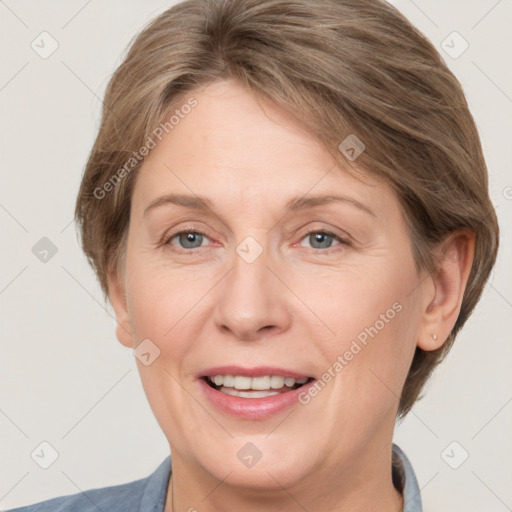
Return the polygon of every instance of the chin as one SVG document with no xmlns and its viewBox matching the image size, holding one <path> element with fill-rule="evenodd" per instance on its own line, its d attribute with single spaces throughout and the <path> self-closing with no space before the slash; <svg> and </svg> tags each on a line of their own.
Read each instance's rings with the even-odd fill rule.
<svg viewBox="0 0 512 512">
<path fill-rule="evenodd" d="M 256 490 L 271 489 L 279 489 L 292 487 L 306 477 L 308 473 L 315 468 L 307 453 L 298 453 L 296 443 L 288 442 L 284 445 L 277 437 L 274 442 L 259 436 L 244 436 L 231 439 L 226 443 L 217 445 L 216 450 L 201 454 L 197 459 L 197 463 L 207 472 L 217 480 L 224 481 L 230 485 Z M 298 445 L 306 446 L 305 440 Z"/>
</svg>

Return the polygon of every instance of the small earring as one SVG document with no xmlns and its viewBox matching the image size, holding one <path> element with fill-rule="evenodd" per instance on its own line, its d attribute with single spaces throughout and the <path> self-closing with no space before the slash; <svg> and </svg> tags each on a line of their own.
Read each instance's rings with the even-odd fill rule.
<svg viewBox="0 0 512 512">
<path fill-rule="evenodd" d="M 432 337 L 434 341 L 437 341 L 438 337 L 436 334 L 433 334 Z"/>
</svg>

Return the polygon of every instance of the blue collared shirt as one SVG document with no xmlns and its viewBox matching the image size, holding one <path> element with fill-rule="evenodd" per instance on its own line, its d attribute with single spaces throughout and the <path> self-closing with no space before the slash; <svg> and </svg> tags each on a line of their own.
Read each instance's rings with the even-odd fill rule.
<svg viewBox="0 0 512 512">
<path fill-rule="evenodd" d="M 171 458 L 169 455 L 152 474 L 145 478 L 125 484 L 90 490 L 82 493 L 56 498 L 25 507 L 13 509 L 9 512 L 158 512 L 164 512 L 167 491 L 171 470 Z M 422 507 L 419 487 L 412 466 L 404 453 L 397 445 L 393 445 L 393 481 L 402 491 L 404 502 L 403 512 L 422 512 Z"/>
</svg>

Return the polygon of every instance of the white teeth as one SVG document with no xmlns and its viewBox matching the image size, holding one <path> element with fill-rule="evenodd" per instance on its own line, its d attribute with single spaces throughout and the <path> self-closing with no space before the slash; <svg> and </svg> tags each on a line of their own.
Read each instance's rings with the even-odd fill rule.
<svg viewBox="0 0 512 512">
<path fill-rule="evenodd" d="M 222 387 L 221 386 L 220 391 L 228 395 L 246 398 L 262 398 L 277 395 L 281 393 L 274 391 L 240 391 L 232 388 Z"/>
<path fill-rule="evenodd" d="M 224 386 L 233 388 L 234 386 L 234 377 L 229 375 L 223 377 L 223 384 Z"/>
<path fill-rule="evenodd" d="M 301 385 L 307 382 L 310 378 L 306 377 L 298 379 L 273 375 L 273 376 L 248 377 L 246 376 L 216 375 L 208 379 L 218 387 L 240 390 L 245 390 L 264 391 L 282 389 L 284 386 L 292 388 L 297 384 Z M 250 396 L 255 396 L 253 392 Z"/>
<path fill-rule="evenodd" d="M 295 383 L 295 379 L 293 378 L 288 378 L 290 377 L 284 379 L 284 381 L 285 385 L 289 387 L 293 387 Z"/>
<path fill-rule="evenodd" d="M 234 382 L 233 386 L 235 389 L 242 390 L 246 390 L 251 389 L 252 379 L 251 377 L 241 376 L 235 376 L 234 378 Z"/>
<path fill-rule="evenodd" d="M 284 385 L 284 381 L 285 381 L 284 377 L 276 376 L 272 376 L 270 379 L 270 385 L 272 389 L 279 389 L 283 387 Z"/>
<path fill-rule="evenodd" d="M 252 378 L 252 381 L 251 388 L 255 390 L 266 390 L 270 389 L 270 385 L 271 379 L 269 376 L 264 376 L 262 377 L 258 377 Z"/>
</svg>

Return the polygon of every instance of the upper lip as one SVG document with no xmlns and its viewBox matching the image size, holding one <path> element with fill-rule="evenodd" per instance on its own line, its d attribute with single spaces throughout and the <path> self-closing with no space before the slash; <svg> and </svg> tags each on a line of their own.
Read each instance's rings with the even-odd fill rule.
<svg viewBox="0 0 512 512">
<path fill-rule="evenodd" d="M 197 378 L 210 377 L 217 375 L 245 376 L 250 377 L 275 376 L 289 377 L 298 379 L 312 376 L 298 371 L 271 366 L 245 367 L 234 365 L 230 365 L 228 366 L 219 366 L 210 368 L 203 370 L 197 374 Z"/>
</svg>

